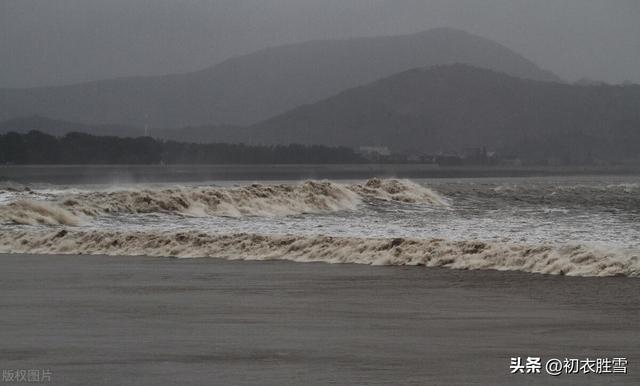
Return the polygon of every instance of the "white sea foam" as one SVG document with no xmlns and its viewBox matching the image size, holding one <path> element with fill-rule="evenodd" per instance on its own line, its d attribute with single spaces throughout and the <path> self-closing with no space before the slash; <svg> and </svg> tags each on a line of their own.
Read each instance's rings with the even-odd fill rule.
<svg viewBox="0 0 640 386">
<path fill-rule="evenodd" d="M 70 254 L 96 254 L 136 256 L 140 255 L 190 258 L 203 257 L 250 260 L 272 260 L 276 259 L 304 262 L 346 263 L 376 265 L 408 265 L 473 270 L 486 269 L 575 276 L 640 276 L 640 253 L 636 251 L 608 251 L 581 245 L 552 246 L 548 245 L 526 245 L 472 241 L 450 241 L 439 239 L 420 240 L 414 239 L 383 239 L 318 236 L 284 236 L 245 234 L 213 234 L 197 232 L 115 232 L 95 230 L 80 231 L 76 230 L 10 230 L 0 235 L 0 253 Z"/>
<path fill-rule="evenodd" d="M 328 213 L 347 210 L 354 210 L 365 200 L 380 200 L 433 205 L 447 205 L 447 201 L 431 190 L 406 180 L 387 180 L 373 179 L 362 185 L 346 185 L 325 181 L 308 181 L 295 185 L 265 185 L 257 184 L 234 188 L 204 187 L 181 187 L 169 189 L 142 189 L 106 192 L 88 192 L 68 194 L 45 203 L 41 201 L 23 201 L 0 206 L 0 220 L 8 221 L 20 224 L 46 224 L 77 225 L 82 223 L 82 217 L 95 217 L 108 214 L 171 213 L 192 216 L 225 216 L 234 217 L 257 216 L 286 216 L 313 213 Z"/>
</svg>

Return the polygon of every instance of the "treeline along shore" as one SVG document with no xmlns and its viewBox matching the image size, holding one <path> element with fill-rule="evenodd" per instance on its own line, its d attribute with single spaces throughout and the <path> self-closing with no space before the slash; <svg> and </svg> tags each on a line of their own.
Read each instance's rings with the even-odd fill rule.
<svg viewBox="0 0 640 386">
<path fill-rule="evenodd" d="M 384 154 L 372 152 L 366 146 L 356 149 L 346 146 L 338 146 L 303 144 L 283 144 L 201 143 L 149 137 L 124 137 L 73 132 L 55 135 L 34 130 L 27 132 L 11 131 L 0 135 L 0 165 L 186 165 L 342 165 L 370 165 L 374 164 L 403 165 L 417 164 L 450 168 L 461 167 L 484 168 L 488 170 L 503 168 L 510 170 L 523 170 L 528 168 L 551 167 L 556 171 L 563 167 L 597 168 L 613 171 L 618 167 L 638 169 L 640 160 L 600 160 L 590 155 L 571 159 L 570 152 L 555 148 L 553 154 L 564 155 L 568 158 L 550 158 L 532 156 L 524 147 L 521 153 L 514 155 L 504 151 L 488 152 L 484 149 L 465 149 L 463 153 L 423 155 L 418 156 L 391 152 Z M 548 144 L 546 148 L 552 148 L 554 144 Z"/>
<path fill-rule="evenodd" d="M 368 161 L 347 147 L 333 147 L 310 145 L 299 145 L 253 146 L 242 144 L 225 144 L 221 143 L 201 144 L 161 140 L 148 137 L 126 138 L 107 136 L 97 136 L 81 133 L 71 133 L 58 137 L 34 131 L 24 134 L 10 132 L 0 136 L 0 164 L 26 165 L 31 164 L 127 164 L 131 165 L 174 164 L 326 164 L 364 163 Z"/>
</svg>

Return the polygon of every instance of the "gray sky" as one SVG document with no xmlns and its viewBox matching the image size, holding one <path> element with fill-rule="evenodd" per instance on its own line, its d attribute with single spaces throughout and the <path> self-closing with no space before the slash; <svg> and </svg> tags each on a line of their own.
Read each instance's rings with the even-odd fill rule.
<svg viewBox="0 0 640 386">
<path fill-rule="evenodd" d="M 460 28 L 502 43 L 569 81 L 584 77 L 616 83 L 627 80 L 640 83 L 640 0 L 324 0 L 0 0 L 0 87 L 23 87 L 65 83 L 129 75 L 147 75 L 189 71 L 206 67 L 232 56 L 279 44 L 316 39 L 409 33 L 444 26 Z"/>
</svg>

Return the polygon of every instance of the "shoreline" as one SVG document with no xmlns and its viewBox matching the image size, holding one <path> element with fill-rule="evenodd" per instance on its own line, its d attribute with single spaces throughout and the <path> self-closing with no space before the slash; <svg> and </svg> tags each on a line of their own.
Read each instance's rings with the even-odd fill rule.
<svg viewBox="0 0 640 386">
<path fill-rule="evenodd" d="M 573 176 L 606 175 L 640 175 L 640 165 L 613 166 L 553 167 L 484 167 L 480 166 L 454 167 L 442 167 L 431 164 L 390 164 L 312 165 L 280 164 L 278 165 L 0 165 L 0 181 L 9 181 L 21 183 L 51 183 L 62 184 L 85 183 L 132 183 L 177 182 L 251 180 L 343 179 L 393 178 L 463 178 Z"/>
</svg>

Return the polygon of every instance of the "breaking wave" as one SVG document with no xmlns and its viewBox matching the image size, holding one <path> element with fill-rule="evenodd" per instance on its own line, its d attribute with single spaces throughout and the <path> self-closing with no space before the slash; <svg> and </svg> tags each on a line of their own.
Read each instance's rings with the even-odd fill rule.
<svg viewBox="0 0 640 386">
<path fill-rule="evenodd" d="M 61 230 L 53 231 L 28 231 L 12 230 L 0 235 L 0 252 L 8 253 L 125 255 L 129 256 L 198 257 L 211 257 L 238 260 L 287 260 L 301 262 L 350 263 L 354 264 L 441 267 L 470 270 L 488 270 L 519 271 L 545 274 L 579 276 L 640 276 L 640 256 L 638 252 L 615 252 L 599 250 L 583 245 L 552 246 L 547 244 L 538 246 L 472 241 L 448 241 L 440 239 L 421 240 L 409 239 L 376 239 L 321 236 L 266 236 L 250 234 L 233 234 L 221 235 L 196 232 L 163 232 L 159 233 Z"/>
<path fill-rule="evenodd" d="M 355 210 L 365 200 L 380 200 L 420 204 L 447 205 L 446 200 L 431 190 L 406 180 L 390 180 L 372 179 L 361 185 L 344 185 L 326 181 L 309 181 L 296 185 L 267 185 L 255 184 L 247 186 L 230 188 L 208 187 L 189 187 L 166 189 L 150 189 L 108 192 L 91 192 L 68 195 L 51 201 L 22 201 L 0 206 L 0 220 L 8 221 L 20 224 L 44 224 L 77 225 L 82 223 L 82 218 L 113 214 L 168 213 L 192 216 L 223 216 L 234 217 L 257 216 L 286 216 L 313 213 L 327 213 L 346 210 Z"/>
<path fill-rule="evenodd" d="M 442 206 L 448 206 L 449 202 L 443 197 L 432 190 L 408 180 L 384 179 L 375 178 L 368 180 L 364 185 L 353 185 L 348 188 L 355 192 L 361 197 L 381 200 L 415 204 L 428 204 Z"/>
<path fill-rule="evenodd" d="M 11 203 L 0 207 L 0 220 L 24 225 L 37 225 L 41 224 L 48 225 L 67 225 L 78 226 L 83 224 L 86 221 L 81 217 L 64 208 L 52 203 L 44 201 L 28 201 L 24 200 Z"/>
</svg>

